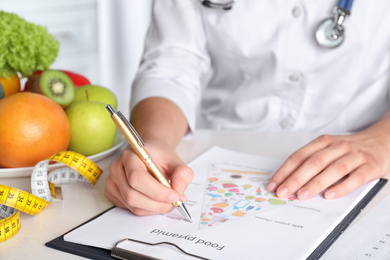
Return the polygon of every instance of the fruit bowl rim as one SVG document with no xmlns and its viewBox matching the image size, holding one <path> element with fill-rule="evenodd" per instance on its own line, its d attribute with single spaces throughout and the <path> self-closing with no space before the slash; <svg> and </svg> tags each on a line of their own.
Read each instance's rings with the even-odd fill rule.
<svg viewBox="0 0 390 260">
<path fill-rule="evenodd" d="M 126 143 L 126 140 L 120 132 L 119 131 L 116 133 L 116 137 L 112 148 L 106 150 L 100 153 L 92 155 L 87 157 L 96 163 L 106 158 L 115 152 L 120 148 Z M 3 178 L 29 177 L 31 177 L 32 171 L 34 167 L 30 167 L 10 168 L 1 168 L 0 166 L 0 179 Z M 63 164 L 59 163 L 53 163 L 55 164 L 50 164 L 48 167 L 48 171 L 50 171 L 56 168 L 63 166 Z"/>
</svg>

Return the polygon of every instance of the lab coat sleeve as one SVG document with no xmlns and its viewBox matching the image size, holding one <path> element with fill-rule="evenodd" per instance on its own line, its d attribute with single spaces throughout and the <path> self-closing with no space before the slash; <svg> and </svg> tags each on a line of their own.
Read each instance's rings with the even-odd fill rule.
<svg viewBox="0 0 390 260">
<path fill-rule="evenodd" d="M 158 0 L 153 2 L 151 24 L 146 39 L 144 52 L 139 69 L 134 80 L 132 88 L 132 94 L 130 106 L 131 111 L 137 103 L 144 99 L 151 97 L 164 97 L 174 102 L 182 111 L 186 117 L 190 130 L 195 128 L 196 114 L 196 110 L 201 97 L 202 81 L 210 66 L 210 59 L 207 52 L 206 39 L 202 23 L 200 8 L 204 8 L 198 0 Z"/>
</svg>

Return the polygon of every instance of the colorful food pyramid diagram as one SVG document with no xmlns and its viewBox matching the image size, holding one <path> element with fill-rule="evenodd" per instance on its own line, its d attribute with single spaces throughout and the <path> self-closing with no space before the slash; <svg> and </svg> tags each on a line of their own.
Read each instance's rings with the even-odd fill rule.
<svg viewBox="0 0 390 260">
<path fill-rule="evenodd" d="M 243 168 L 235 167 L 227 163 L 214 163 L 209 168 L 208 177 L 204 195 L 201 218 L 199 229 L 210 227 L 230 221 L 239 219 L 271 209 L 292 203 L 297 198 L 293 196 L 285 199 L 279 199 L 274 193 L 266 192 L 266 185 L 272 173 L 264 171 L 260 171 L 253 169 L 248 170 Z"/>
</svg>

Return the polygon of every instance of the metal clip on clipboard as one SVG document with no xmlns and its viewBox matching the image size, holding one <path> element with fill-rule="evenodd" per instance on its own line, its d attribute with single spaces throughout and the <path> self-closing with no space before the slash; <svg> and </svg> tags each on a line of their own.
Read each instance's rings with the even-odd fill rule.
<svg viewBox="0 0 390 260">
<path fill-rule="evenodd" d="M 115 245 L 111 250 L 111 256 L 118 259 L 127 260 L 155 260 L 160 258 L 158 258 L 153 257 L 149 256 L 139 253 L 121 248 L 120 245 L 124 243 L 129 241 L 132 242 L 140 243 L 144 245 L 154 246 L 163 245 L 169 245 L 174 247 L 180 251 L 188 256 L 195 257 L 193 258 L 208 260 L 207 258 L 204 258 L 187 252 L 182 249 L 178 246 L 172 243 L 168 242 L 149 243 L 147 242 L 137 240 L 128 238 L 117 241 Z"/>
</svg>

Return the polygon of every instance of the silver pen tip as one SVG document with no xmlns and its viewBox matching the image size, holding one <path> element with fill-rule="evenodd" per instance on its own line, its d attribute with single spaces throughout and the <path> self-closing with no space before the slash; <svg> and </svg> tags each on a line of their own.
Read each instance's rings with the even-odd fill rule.
<svg viewBox="0 0 390 260">
<path fill-rule="evenodd" d="M 181 214 L 190 222 L 192 223 L 192 219 L 190 215 L 183 202 L 181 200 L 177 203 L 177 207 L 176 207 Z"/>
<path fill-rule="evenodd" d="M 111 116 L 115 113 L 117 112 L 115 110 L 109 103 L 106 107 L 106 108 L 110 114 Z"/>
</svg>

